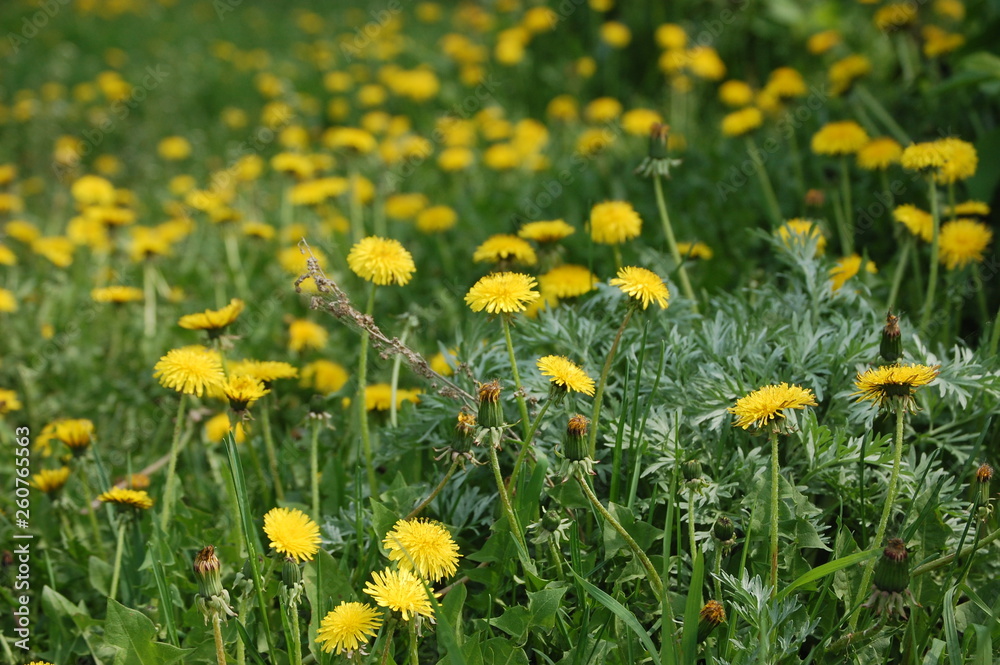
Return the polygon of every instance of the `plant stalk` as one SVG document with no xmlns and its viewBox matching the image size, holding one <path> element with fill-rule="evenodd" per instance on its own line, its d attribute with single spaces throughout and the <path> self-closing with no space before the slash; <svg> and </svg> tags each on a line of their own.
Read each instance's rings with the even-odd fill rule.
<svg viewBox="0 0 1000 665">
<path fill-rule="evenodd" d="M 669 216 L 662 188 L 660 174 L 655 174 L 653 178 L 654 188 L 658 210 L 671 255 L 678 268 L 678 274 L 685 297 L 691 301 L 694 312 L 698 314 L 698 303 L 692 288 L 686 269 L 679 251 Z"/>
<path fill-rule="evenodd" d="M 164 507 L 161 516 L 160 527 L 165 533 L 170 522 L 171 514 L 174 501 L 174 490 L 176 469 L 180 445 L 180 441 L 186 404 L 186 394 L 181 392 L 171 444 L 170 455 L 165 483 Z"/>
<path fill-rule="evenodd" d="M 516 389 L 515 395 L 521 417 L 521 424 L 525 437 L 524 448 L 528 446 L 529 417 L 522 384 L 517 367 L 515 354 L 510 331 L 509 317 L 505 315 L 501 315 L 502 322 L 508 354 Z"/>
<path fill-rule="evenodd" d="M 375 499 L 378 495 L 378 487 L 371 444 L 365 396 L 367 384 L 367 355 L 370 333 L 366 327 L 362 332 L 359 362 L 357 397 L 361 439 L 366 466 L 367 477 L 370 489 L 370 496 Z M 367 304 L 364 312 L 369 317 L 373 314 L 376 286 L 373 281 L 370 286 Z"/>
<path fill-rule="evenodd" d="M 634 311 L 634 307 L 630 304 L 620 327 L 617 332 L 601 373 L 595 394 L 591 420 L 591 425 L 589 445 L 589 455 L 592 459 L 596 453 L 596 441 L 602 400 L 608 377 L 623 333 Z"/>
<path fill-rule="evenodd" d="M 771 578 L 771 598 L 775 597 L 777 592 L 778 578 L 778 546 L 779 524 L 779 484 L 780 480 L 779 467 L 778 431 L 772 429 L 770 433 L 771 455 L 770 530 L 770 556 Z"/>
<path fill-rule="evenodd" d="M 433 500 L 442 490 L 454 473 L 458 466 L 459 461 L 453 461 L 446 474 L 439 483 L 426 498 L 411 511 L 403 520 L 409 520 L 420 514 L 426 506 L 430 504 Z"/>
</svg>

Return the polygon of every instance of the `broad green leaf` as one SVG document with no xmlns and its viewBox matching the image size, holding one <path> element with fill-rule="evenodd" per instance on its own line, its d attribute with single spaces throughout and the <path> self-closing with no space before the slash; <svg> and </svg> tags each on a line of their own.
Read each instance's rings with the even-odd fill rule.
<svg viewBox="0 0 1000 665">
<path fill-rule="evenodd" d="M 532 629 L 542 629 L 549 630 L 554 627 L 556 615 L 563 597 L 569 588 L 565 586 L 556 587 L 554 582 L 538 592 L 528 592 L 529 603 L 528 607 Z"/>
<path fill-rule="evenodd" d="M 372 511 L 372 527 L 380 546 L 386 535 L 394 526 L 399 519 L 398 515 L 389 509 L 382 503 L 373 498 L 370 500 Z"/>
<path fill-rule="evenodd" d="M 511 644 L 507 639 L 497 637 L 488 640 L 482 644 L 480 648 L 483 656 L 483 665 L 529 665 L 528 659 L 524 652 L 521 648 Z"/>
<path fill-rule="evenodd" d="M 114 665 L 166 665 L 182 661 L 192 649 L 183 649 L 164 643 L 155 641 L 157 631 L 151 620 L 140 612 L 127 608 L 109 597 L 105 625 L 105 639 L 108 644 L 118 650 L 114 660 Z"/>
<path fill-rule="evenodd" d="M 103 665 L 105 655 L 100 648 L 101 641 L 99 636 L 94 633 L 93 628 L 101 625 L 102 622 L 91 618 L 83 601 L 75 604 L 48 586 L 44 586 L 42 593 L 42 603 L 46 616 L 51 622 L 51 636 L 57 646 L 57 658 L 69 658 L 69 650 L 73 645 L 74 637 L 78 636 L 84 641 L 97 665 Z M 63 619 L 69 619 L 75 628 L 75 635 L 68 631 Z M 61 653 L 63 649 L 67 650 L 66 654 Z M 106 656 L 113 657 L 113 653 Z"/>
<path fill-rule="evenodd" d="M 518 644 L 523 644 L 527 631 L 532 627 L 531 616 L 527 608 L 519 605 L 506 608 L 501 616 L 489 620 L 490 624 L 505 632 L 517 641 Z"/>
</svg>

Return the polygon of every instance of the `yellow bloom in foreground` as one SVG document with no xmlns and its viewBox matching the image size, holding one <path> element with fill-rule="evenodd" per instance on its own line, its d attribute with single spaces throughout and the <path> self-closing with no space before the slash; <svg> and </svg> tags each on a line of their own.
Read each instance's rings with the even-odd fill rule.
<svg viewBox="0 0 1000 665">
<path fill-rule="evenodd" d="M 528 305 L 537 300 L 541 295 L 532 288 L 536 286 L 536 279 L 523 273 L 503 272 L 488 275 L 480 279 L 469 291 L 465 297 L 465 301 L 474 312 L 479 312 L 485 309 L 489 314 L 508 313 L 514 313 L 524 311 Z"/>
<path fill-rule="evenodd" d="M 457 572 L 458 547 L 445 527 L 440 523 L 425 519 L 399 520 L 384 538 L 383 545 L 388 551 L 389 560 L 397 563 L 400 569 L 414 573 L 431 582 L 443 580 Z"/>
<path fill-rule="evenodd" d="M 400 613 L 403 620 L 408 621 L 411 616 L 422 615 L 429 618 L 433 618 L 433 609 L 423 583 L 412 573 L 406 570 L 395 571 L 387 568 L 381 572 L 373 571 L 372 580 L 366 583 L 364 592 L 372 597 L 378 605 Z"/>
<path fill-rule="evenodd" d="M 943 224 L 940 229 L 939 240 L 939 260 L 950 270 L 964 267 L 970 263 L 983 261 L 986 248 L 992 240 L 993 233 L 989 226 L 973 219 L 962 218 Z"/>
<path fill-rule="evenodd" d="M 574 233 L 576 229 L 572 226 L 561 219 L 556 220 L 531 222 L 524 225 L 518 232 L 518 236 L 524 239 L 545 243 L 558 241 Z"/>
<path fill-rule="evenodd" d="M 19 400 L 16 392 L 11 390 L 0 388 L 0 414 L 3 414 L 22 409 L 22 404 Z"/>
<path fill-rule="evenodd" d="M 864 262 L 864 270 L 872 275 L 878 271 L 873 261 L 863 261 L 862 257 L 856 253 L 852 255 L 838 259 L 834 267 L 830 269 L 829 274 L 832 284 L 832 291 L 836 292 L 850 279 L 858 274 Z"/>
<path fill-rule="evenodd" d="M 270 392 L 259 379 L 243 374 L 230 376 L 222 385 L 222 392 L 229 401 L 232 409 L 237 412 L 244 411 L 256 401 Z"/>
<path fill-rule="evenodd" d="M 896 221 L 904 224 L 912 234 L 918 236 L 926 242 L 931 242 L 933 235 L 933 219 L 930 213 L 922 210 L 911 204 L 904 204 L 896 207 L 893 211 L 893 216 Z"/>
<path fill-rule="evenodd" d="M 807 406 L 817 406 L 812 390 L 796 386 L 791 386 L 784 382 L 780 384 L 765 386 L 739 399 L 734 406 L 727 409 L 737 417 L 734 425 L 745 430 L 751 427 L 758 429 L 768 425 L 778 426 L 777 418 L 785 418 L 785 409 L 803 409 Z"/>
<path fill-rule="evenodd" d="M 860 125 L 853 121 L 829 122 L 813 135 L 811 143 L 812 151 L 817 154 L 834 155 L 843 155 L 856 153 L 870 141 L 866 132 Z"/>
<path fill-rule="evenodd" d="M 827 240 L 816 223 L 811 220 L 799 218 L 795 218 L 788 221 L 779 228 L 777 233 L 785 246 L 790 248 L 795 245 L 805 246 L 815 238 L 816 242 L 816 255 L 823 255 L 827 244 Z"/>
<path fill-rule="evenodd" d="M 364 279 L 379 285 L 388 285 L 393 284 L 404 285 L 409 282 L 416 268 L 411 254 L 396 240 L 371 236 L 361 240 L 352 247 L 347 258 L 348 264 L 352 271 Z"/>
<path fill-rule="evenodd" d="M 658 275 L 646 269 L 638 267 L 624 267 L 618 270 L 617 277 L 610 280 L 609 284 L 618 287 L 631 298 L 641 303 L 644 310 L 654 301 L 664 310 L 668 307 L 669 292 L 666 285 Z"/>
<path fill-rule="evenodd" d="M 889 137 L 879 137 L 871 140 L 859 149 L 856 156 L 859 167 L 868 170 L 886 170 L 891 164 L 899 163 L 902 152 L 902 146 L 896 141 Z"/>
<path fill-rule="evenodd" d="M 118 506 L 138 509 L 139 510 L 147 510 L 153 506 L 153 499 L 149 496 L 147 492 L 121 488 L 114 488 L 105 492 L 98 496 L 98 500 L 105 503 L 112 503 Z"/>
<path fill-rule="evenodd" d="M 96 288 L 91 291 L 91 297 L 94 302 L 101 303 L 108 303 L 121 304 L 129 302 L 142 301 L 144 297 L 142 290 L 134 287 L 116 285 L 102 288 Z"/>
<path fill-rule="evenodd" d="M 534 265 L 537 261 L 537 256 L 534 250 L 527 241 L 514 235 L 498 234 L 492 236 L 477 247 L 473 255 L 473 261 L 478 262 L 498 263 L 511 261 L 524 265 Z"/>
<path fill-rule="evenodd" d="M 595 242 L 603 244 L 619 244 L 639 236 L 643 221 L 628 201 L 606 201 L 597 204 L 592 208 L 590 216 L 591 237 Z"/>
<path fill-rule="evenodd" d="M 41 491 L 51 494 L 55 493 L 65 485 L 70 473 L 70 469 L 64 466 L 59 469 L 44 469 L 40 473 L 32 475 L 32 486 Z"/>
<path fill-rule="evenodd" d="M 540 358 L 536 364 L 542 375 L 550 377 L 550 382 L 567 391 L 574 391 L 583 393 L 589 396 L 593 396 L 595 389 L 595 382 L 583 369 L 565 357 L 552 355 Z"/>
<path fill-rule="evenodd" d="M 371 637 L 375 636 L 382 622 L 381 615 L 369 605 L 364 603 L 344 601 L 323 618 L 317 633 L 316 642 L 321 644 L 322 651 L 329 653 L 334 651 L 338 654 L 346 651 L 349 657 L 363 646 Z"/>
<path fill-rule="evenodd" d="M 218 389 L 224 380 L 221 361 L 217 354 L 201 346 L 190 346 L 171 350 L 156 363 L 153 376 L 158 379 L 163 386 L 185 394 L 201 395 L 207 390 Z"/>
<path fill-rule="evenodd" d="M 314 555 L 318 552 L 321 540 L 318 525 L 304 513 L 298 509 L 274 508 L 264 516 L 264 531 L 268 538 L 270 547 L 281 554 L 298 562 L 312 560 Z"/>
<path fill-rule="evenodd" d="M 552 295 L 560 299 L 574 297 L 585 294 L 593 289 L 598 280 L 596 276 L 585 266 L 565 264 L 556 267 L 538 277 L 540 288 L 543 293 Z"/>
<path fill-rule="evenodd" d="M 863 373 L 858 373 L 855 384 L 859 391 L 852 394 L 859 396 L 857 401 L 871 400 L 880 406 L 891 405 L 896 398 L 902 400 L 905 407 L 909 408 L 913 407 L 913 396 L 917 388 L 931 383 L 939 373 L 939 366 L 914 365 L 910 366 L 891 365 L 868 369 Z"/>
<path fill-rule="evenodd" d="M 724 135 L 732 137 L 742 136 L 759 127 L 763 124 L 763 115 L 759 109 L 755 107 L 749 107 L 730 113 L 723 117 L 721 129 Z"/>
<path fill-rule="evenodd" d="M 183 328 L 193 330 L 220 331 L 235 321 L 245 307 L 245 303 L 241 299 L 233 298 L 227 306 L 217 310 L 207 310 L 203 312 L 186 315 L 179 318 L 178 325 Z"/>
</svg>

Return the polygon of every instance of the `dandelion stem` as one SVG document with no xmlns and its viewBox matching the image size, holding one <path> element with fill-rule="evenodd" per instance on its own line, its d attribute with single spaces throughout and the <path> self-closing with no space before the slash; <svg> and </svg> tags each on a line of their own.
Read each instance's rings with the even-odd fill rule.
<svg viewBox="0 0 1000 665">
<path fill-rule="evenodd" d="M 554 542 L 551 538 L 548 540 L 549 554 L 556 569 L 557 575 L 560 579 L 564 579 L 564 573 L 560 554 Z"/>
<path fill-rule="evenodd" d="M 976 543 L 965 548 L 959 553 L 952 553 L 918 566 L 911 571 L 911 578 L 943 567 L 948 565 L 954 561 L 956 557 L 963 559 L 972 555 L 978 550 L 995 541 L 1000 539 L 1000 527 L 982 538 Z"/>
<path fill-rule="evenodd" d="M 365 457 L 367 476 L 370 488 L 370 496 L 374 498 L 378 496 L 378 488 L 370 437 L 365 395 L 367 380 L 367 355 L 370 333 L 367 327 L 362 332 L 362 336 L 359 363 L 357 397 L 361 440 Z M 370 285 L 368 300 L 365 312 L 366 316 L 371 317 L 374 307 L 376 285 L 373 281 Z"/>
<path fill-rule="evenodd" d="M 380 665 L 384 665 L 388 662 L 392 640 L 396 626 L 396 621 L 395 616 L 390 616 L 390 617 L 387 623 L 386 634 L 383 650 L 380 660 Z"/>
<path fill-rule="evenodd" d="M 894 309 L 901 284 L 903 276 L 906 270 L 906 264 L 909 253 L 912 249 L 915 242 L 915 238 L 911 236 L 905 239 L 900 253 L 899 258 L 894 274 L 886 307 L 890 310 Z"/>
<path fill-rule="evenodd" d="M 714 577 L 714 587 L 715 599 L 722 603 L 721 576 L 721 570 L 722 548 L 718 541 L 716 541 L 715 548 Z"/>
<path fill-rule="evenodd" d="M 771 578 L 771 598 L 775 597 L 777 592 L 778 578 L 778 541 L 779 519 L 779 484 L 780 480 L 779 467 L 778 431 L 772 429 L 770 433 L 771 453 L 770 531 L 770 556 Z"/>
<path fill-rule="evenodd" d="M 523 444 L 518 454 L 510 479 L 510 487 L 516 487 L 516 482 L 522 465 L 524 460 L 527 456 L 527 452 L 530 448 L 530 445 L 544 415 L 552 402 L 551 395 L 543 404 L 531 425 L 527 433 Z"/>
<path fill-rule="evenodd" d="M 233 274 L 239 292 L 245 297 L 250 295 L 249 285 L 243 267 L 241 257 L 239 251 L 238 239 L 234 230 L 227 230 L 224 235 L 225 251 L 230 270 Z"/>
<path fill-rule="evenodd" d="M 418 641 L 416 629 L 416 620 L 412 620 L 408 622 L 409 628 L 409 665 L 419 665 L 418 646 Z"/>
<path fill-rule="evenodd" d="M 585 494 L 595 508 L 623 539 L 638 559 L 645 570 L 651 586 L 657 598 L 663 598 L 663 585 L 659 575 L 649 559 L 641 548 L 624 528 L 600 502 L 582 475 L 578 472 L 576 477 Z"/>
<path fill-rule="evenodd" d="M 998 310 L 993 322 L 989 345 L 989 354 L 991 357 L 996 355 L 998 348 L 998 344 L 1000 344 L 1000 306 Z"/>
<path fill-rule="evenodd" d="M 402 355 L 396 355 L 394 359 L 391 374 L 391 380 L 390 409 L 389 418 L 390 426 L 394 428 L 397 426 L 397 399 L 398 381 L 402 359 Z M 405 345 L 411 329 L 411 324 L 415 324 L 413 317 L 408 316 L 406 324 L 399 338 L 400 345 Z"/>
<path fill-rule="evenodd" d="M 689 536 L 689 542 L 691 559 L 693 564 L 696 556 L 697 550 L 695 527 L 695 520 L 694 499 L 696 492 L 693 486 L 689 489 L 688 504 Z"/>
<path fill-rule="evenodd" d="M 117 591 L 120 578 L 126 523 L 124 519 L 120 519 L 118 529 L 115 554 L 112 578 L 109 593 L 109 598 L 113 600 L 117 599 Z"/>
<path fill-rule="evenodd" d="M 348 192 L 349 200 L 350 222 L 352 238 L 352 242 L 356 244 L 364 237 L 364 225 L 360 201 L 357 190 L 358 180 L 358 176 L 356 168 L 352 163 L 349 168 L 349 188 Z"/>
<path fill-rule="evenodd" d="M 102 558 L 106 555 L 106 551 L 100 535 L 100 528 L 97 519 L 96 511 L 97 509 L 91 502 L 95 494 L 91 487 L 86 469 L 81 466 L 79 476 L 84 494 L 88 503 L 87 512 L 91 526 L 94 543 L 97 552 Z"/>
<path fill-rule="evenodd" d="M 906 146 L 912 142 L 906 133 L 885 109 L 875 96 L 873 96 L 862 83 L 855 83 L 853 89 L 857 97 L 886 127 L 896 140 Z"/>
<path fill-rule="evenodd" d="M 144 312 L 143 320 L 144 328 L 144 336 L 150 339 L 154 334 L 155 330 L 157 303 L 156 298 L 156 291 L 154 281 L 154 269 L 151 259 L 145 259 L 143 266 Z"/>
<path fill-rule="evenodd" d="M 459 462 L 453 461 L 446 474 L 439 483 L 426 498 L 411 511 L 403 520 L 409 520 L 417 516 L 439 494 L 457 469 Z"/>
<path fill-rule="evenodd" d="M 320 417 L 312 417 L 311 422 L 310 463 L 311 497 L 312 501 L 312 516 L 314 520 L 318 522 L 320 518 L 319 470 L 318 465 L 318 443 L 320 427 Z"/>
<path fill-rule="evenodd" d="M 896 419 L 894 435 L 893 463 L 888 490 L 879 524 L 872 545 L 876 547 L 881 547 L 884 539 L 889 518 L 891 514 L 896 497 L 902 452 L 905 409 L 905 403 L 898 399 L 895 408 Z M 862 579 L 855 602 L 856 608 L 850 619 L 849 625 L 850 631 L 854 631 L 861 611 L 861 604 L 868 592 L 877 559 L 873 558 L 868 561 L 865 567 Z"/>
<path fill-rule="evenodd" d="M 679 251 L 667 209 L 660 176 L 656 174 L 653 179 L 654 189 L 659 215 L 664 228 L 669 250 L 674 261 L 678 268 L 678 274 L 685 297 L 691 301 L 694 312 L 698 314 L 698 304 L 689 279 L 683 260 Z"/>
<path fill-rule="evenodd" d="M 508 520 L 511 533 L 519 545 L 527 552 L 527 548 L 519 522 L 513 508 L 506 490 L 499 464 L 495 442 L 489 442 L 491 464 L 497 486 L 500 499 L 506 516 Z"/>
<path fill-rule="evenodd" d="M 761 153 L 751 135 L 747 135 L 746 140 L 748 152 L 754 164 L 765 200 L 771 217 L 772 225 L 772 229 L 778 228 L 782 223 L 782 217 L 779 204 L 776 197 L 768 174 L 765 168 Z"/>
<path fill-rule="evenodd" d="M 165 483 L 164 504 L 160 523 L 162 531 L 166 532 L 170 520 L 174 499 L 174 491 L 176 468 L 180 445 L 180 441 L 186 403 L 186 394 L 181 393 L 178 406 L 171 446 L 169 463 Z"/>
<path fill-rule="evenodd" d="M 515 394 L 521 418 L 521 423 L 525 436 L 524 447 L 526 448 L 529 444 L 528 438 L 529 424 L 529 417 L 522 384 L 517 367 L 515 354 L 510 331 L 510 326 L 509 317 L 505 315 L 501 315 L 506 344 L 516 389 Z"/>
<path fill-rule="evenodd" d="M 596 452 L 596 441 L 603 395 L 610 369 L 616 354 L 623 333 L 631 318 L 634 308 L 630 305 L 614 339 L 613 343 L 605 362 L 597 387 L 594 399 L 594 404 L 592 413 L 589 446 L 589 456 L 593 458 Z"/>
<path fill-rule="evenodd" d="M 797 135 L 794 129 L 798 125 L 798 121 L 793 119 L 793 113 L 790 111 L 785 114 L 789 129 L 789 144 L 791 149 L 792 159 L 798 192 L 800 196 L 804 196 L 806 192 L 805 181 L 801 158 L 801 154 L 798 143 Z"/>
<path fill-rule="evenodd" d="M 932 178 L 928 178 L 929 191 L 933 224 L 933 229 L 930 264 L 930 269 L 919 329 L 922 336 L 929 322 L 935 296 L 938 268 L 940 216 L 936 186 Z"/>
<path fill-rule="evenodd" d="M 226 665 L 226 657 L 221 627 L 221 619 L 218 612 L 215 612 L 212 619 L 217 665 Z"/>
<path fill-rule="evenodd" d="M 853 254 L 854 248 L 854 214 L 851 195 L 851 187 L 849 171 L 846 155 L 841 155 L 840 162 L 840 180 L 842 195 L 844 226 L 844 235 L 842 238 L 843 249 L 846 256 Z"/>
<path fill-rule="evenodd" d="M 271 429 L 269 417 L 269 410 L 265 404 L 265 408 L 260 409 L 262 422 L 263 435 L 268 462 L 276 497 L 278 501 L 284 501 L 284 492 L 280 477 L 280 473 L 277 458 L 276 450 Z"/>
<path fill-rule="evenodd" d="M 291 630 L 288 639 L 291 647 L 290 660 L 291 665 L 302 665 L 300 629 L 298 611 L 298 607 L 296 602 L 289 602 L 287 605 L 287 613 L 289 617 L 291 625 Z"/>
</svg>

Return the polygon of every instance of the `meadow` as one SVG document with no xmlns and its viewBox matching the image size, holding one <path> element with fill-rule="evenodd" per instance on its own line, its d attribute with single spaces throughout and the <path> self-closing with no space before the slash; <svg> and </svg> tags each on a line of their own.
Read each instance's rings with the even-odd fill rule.
<svg viewBox="0 0 1000 665">
<path fill-rule="evenodd" d="M 995 236 L 1000 179 L 1000 6 L 984 0 L 868 1 L 392 0 L 274 3 L 227 0 L 7 0 L 0 11 L 0 400 L 2 565 L 0 659 L 15 665 L 604 664 L 992 664 L 1000 662 L 1000 539 L 993 468 L 1000 460 L 1000 257 Z"/>
</svg>

